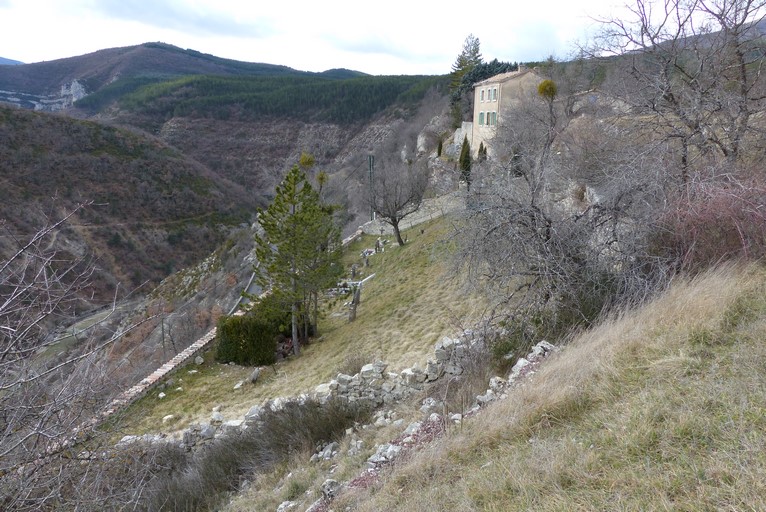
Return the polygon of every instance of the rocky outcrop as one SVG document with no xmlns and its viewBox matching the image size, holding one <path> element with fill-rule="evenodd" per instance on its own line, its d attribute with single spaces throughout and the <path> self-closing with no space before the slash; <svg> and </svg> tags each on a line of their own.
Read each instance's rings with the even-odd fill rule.
<svg viewBox="0 0 766 512">
<path fill-rule="evenodd" d="M 22 108 L 48 112 L 58 112 L 72 107 L 74 102 L 87 96 L 87 92 L 83 84 L 76 79 L 71 82 L 61 85 L 59 93 L 47 95 L 32 94 L 18 91 L 0 90 L 0 103 L 7 103 Z"/>
</svg>

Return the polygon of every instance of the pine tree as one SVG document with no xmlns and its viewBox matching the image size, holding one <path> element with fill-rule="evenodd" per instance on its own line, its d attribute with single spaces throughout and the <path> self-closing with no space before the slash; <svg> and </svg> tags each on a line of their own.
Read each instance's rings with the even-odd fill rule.
<svg viewBox="0 0 766 512">
<path fill-rule="evenodd" d="M 304 171 L 297 164 L 287 174 L 276 190 L 275 198 L 266 210 L 259 210 L 258 217 L 262 232 L 255 235 L 257 260 L 261 263 L 255 269 L 259 284 L 265 289 L 269 289 L 291 313 L 293 348 L 295 355 L 299 354 L 299 316 L 308 317 L 310 301 L 324 288 L 333 284 L 342 267 L 340 263 L 340 232 L 333 220 L 332 209 L 322 205 L 318 194 L 310 184 Z"/>
<path fill-rule="evenodd" d="M 452 67 L 450 78 L 451 106 L 454 127 L 459 126 L 463 116 L 462 106 L 461 105 L 463 93 L 463 79 L 465 75 L 471 72 L 474 68 L 482 63 L 482 57 L 480 51 L 480 44 L 479 39 L 471 34 L 465 39 L 462 50 Z"/>
<path fill-rule="evenodd" d="M 454 90 L 460 87 L 463 75 L 471 71 L 476 66 L 482 62 L 482 58 L 480 50 L 480 40 L 471 33 L 465 39 L 462 50 L 452 67 L 450 85 L 450 89 Z"/>
</svg>

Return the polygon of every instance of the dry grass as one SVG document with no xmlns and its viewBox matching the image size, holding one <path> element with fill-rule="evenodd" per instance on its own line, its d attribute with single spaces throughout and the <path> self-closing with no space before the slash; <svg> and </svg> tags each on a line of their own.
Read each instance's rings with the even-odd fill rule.
<svg viewBox="0 0 766 512">
<path fill-rule="evenodd" d="M 333 510 L 457 510 L 466 511 L 555 510 L 766 510 L 766 345 L 760 341 L 766 336 L 766 274 L 760 267 L 715 270 L 690 281 L 678 281 L 661 297 L 642 308 L 617 315 L 577 337 L 504 401 L 499 402 L 384 473 L 374 487 L 346 492 L 332 505 Z M 307 347 L 303 356 L 279 366 L 280 373 L 245 389 L 242 403 L 254 403 L 261 392 L 274 396 L 322 381 L 349 361 L 354 350 L 385 359 L 406 361 L 394 349 L 374 342 L 363 316 L 395 315 L 404 304 L 411 310 L 417 307 L 418 293 L 402 302 L 388 296 L 386 286 L 394 288 L 401 277 L 394 269 L 403 271 L 415 288 L 433 277 L 440 260 L 415 241 L 403 250 L 391 249 L 373 261 L 372 271 L 380 272 L 365 291 L 357 323 L 325 322 L 325 340 Z M 258 476 L 248 491 L 235 496 L 226 510 L 274 510 L 282 501 L 292 498 L 304 505 L 313 501 L 322 482 L 329 477 L 345 482 L 359 475 L 375 445 L 395 438 L 403 428 L 389 427 L 358 432 L 366 447 L 359 455 L 308 465 L 308 453 L 300 454 L 270 474 Z M 201 373 L 191 376 L 210 389 L 196 394 L 204 414 L 214 402 L 199 399 L 204 393 L 224 399 L 232 383 L 250 370 L 205 364 Z M 418 415 L 416 407 L 399 412 L 408 423 Z M 404 329 L 396 341 L 407 345 Z M 430 339 L 421 356 L 432 350 Z M 384 285 L 374 294 L 373 282 Z M 407 348 L 417 354 L 418 344 Z M 350 439 L 341 441 L 345 451 Z"/>
<path fill-rule="evenodd" d="M 346 455 L 351 441 L 348 435 L 340 443 L 342 456 L 313 463 L 308 462 L 311 454 L 299 453 L 287 463 L 271 473 L 257 475 L 249 489 L 234 496 L 222 510 L 226 512 L 256 512 L 274 510 L 284 501 L 293 501 L 297 504 L 294 510 L 304 510 L 321 496 L 320 487 L 327 478 L 332 478 L 340 482 L 349 482 L 364 473 L 367 458 L 374 453 L 377 445 L 389 442 L 401 434 L 403 427 L 392 425 L 381 427 L 368 427 L 355 429 L 354 437 L 363 442 L 362 450 L 354 456 Z M 400 404 L 394 411 L 396 418 L 404 420 L 404 425 L 424 419 L 418 409 L 406 404 Z M 297 496 L 294 489 L 304 489 L 303 494 Z"/>
<path fill-rule="evenodd" d="M 297 395 L 333 378 L 361 356 L 369 363 L 379 359 L 389 363 L 388 371 L 399 371 L 414 364 L 423 366 L 439 337 L 456 334 L 461 323 L 467 324 L 480 315 L 481 300 L 464 292 L 458 279 L 448 275 L 449 222 L 447 218 L 427 223 L 406 232 L 410 243 L 400 248 L 393 242 L 386 245 L 386 251 L 369 257 L 370 267 L 360 267 L 363 276 L 376 273 L 364 286 L 356 321 L 349 324 L 342 300 L 332 305 L 320 324 L 321 340 L 302 348 L 301 357 L 289 359 L 263 371 L 256 385 L 246 384 L 234 392 L 235 384 L 248 378 L 253 369 L 214 363 L 210 353 L 205 355 L 206 363 L 201 366 L 190 365 L 173 376 L 176 384 L 163 391 L 168 395 L 160 401 L 157 389 L 128 409 L 122 430 L 130 434 L 163 431 L 176 435 L 193 422 L 209 422 L 213 406 L 219 406 L 226 419 L 240 418 L 251 406 L 269 398 Z M 348 270 L 353 263 L 361 265 L 360 253 L 365 248 L 373 248 L 376 237 L 365 236 L 350 245 L 344 260 Z M 176 417 L 172 423 L 162 424 L 162 417 L 172 414 Z"/>
<path fill-rule="evenodd" d="M 766 385 L 766 346 L 760 341 L 766 333 L 766 278 L 762 271 L 725 269 L 686 283 L 676 283 L 662 298 L 638 310 L 621 315 L 580 336 L 505 401 L 495 405 L 449 437 L 424 450 L 389 474 L 379 489 L 349 493 L 332 507 L 339 510 L 498 510 L 766 510 Z"/>
</svg>

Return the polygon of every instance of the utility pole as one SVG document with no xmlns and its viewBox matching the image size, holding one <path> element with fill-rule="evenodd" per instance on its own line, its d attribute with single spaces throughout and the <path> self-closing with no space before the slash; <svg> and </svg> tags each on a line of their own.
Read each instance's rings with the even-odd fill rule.
<svg viewBox="0 0 766 512">
<path fill-rule="evenodd" d="M 371 212 L 370 216 L 372 221 L 376 220 L 375 219 L 374 204 L 375 200 L 374 191 L 374 182 L 373 184 L 374 176 L 374 155 L 370 154 L 368 157 L 369 163 L 369 180 L 370 190 L 371 208 Z"/>
</svg>

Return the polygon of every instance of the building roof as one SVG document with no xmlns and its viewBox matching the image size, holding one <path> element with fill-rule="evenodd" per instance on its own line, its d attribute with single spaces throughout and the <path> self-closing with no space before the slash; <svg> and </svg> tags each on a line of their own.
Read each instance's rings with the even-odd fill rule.
<svg viewBox="0 0 766 512">
<path fill-rule="evenodd" d="M 512 71 L 495 75 L 491 77 L 476 83 L 473 86 L 474 88 L 480 86 L 497 83 L 503 83 L 513 79 L 519 78 L 530 73 L 534 73 L 536 74 L 534 70 L 530 69 L 522 69 L 517 71 Z"/>
</svg>

